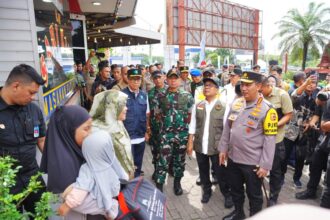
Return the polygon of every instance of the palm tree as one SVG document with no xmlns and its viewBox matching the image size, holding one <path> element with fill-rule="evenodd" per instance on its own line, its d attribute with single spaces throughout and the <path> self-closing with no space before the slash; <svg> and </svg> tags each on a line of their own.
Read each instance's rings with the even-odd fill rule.
<svg viewBox="0 0 330 220">
<path fill-rule="evenodd" d="M 311 2 L 308 7 L 308 11 L 303 14 L 296 9 L 292 9 L 288 11 L 286 16 L 285 16 L 279 21 L 275 23 L 279 25 L 279 32 L 273 36 L 273 38 L 277 37 L 282 38 L 279 44 L 279 49 L 281 49 L 283 54 L 286 52 L 290 52 L 298 56 L 302 54 L 302 69 L 305 69 L 308 50 L 312 50 L 311 51 L 313 55 L 318 54 L 320 50 L 327 44 L 330 38 L 330 20 L 329 18 L 330 8 L 324 8 L 324 3 L 318 4 Z"/>
</svg>

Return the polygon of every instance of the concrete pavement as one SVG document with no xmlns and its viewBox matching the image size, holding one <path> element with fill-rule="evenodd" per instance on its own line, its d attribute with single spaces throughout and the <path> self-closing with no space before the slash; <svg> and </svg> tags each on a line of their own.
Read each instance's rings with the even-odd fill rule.
<svg viewBox="0 0 330 220">
<path fill-rule="evenodd" d="M 218 220 L 232 211 L 232 209 L 224 209 L 224 199 L 219 190 L 219 186 L 212 186 L 213 192 L 211 199 L 207 204 L 203 204 L 200 202 L 202 194 L 201 187 L 196 185 L 196 180 L 198 176 L 198 169 L 195 157 L 193 155 L 192 160 L 186 159 L 186 169 L 182 181 L 182 185 L 184 192 L 182 196 L 175 196 L 173 190 L 173 177 L 167 177 L 166 183 L 164 186 L 164 192 L 167 197 L 167 220 L 176 220 L 183 219 L 181 220 L 195 219 L 193 220 L 202 219 L 214 219 Z M 306 185 L 308 180 L 308 173 L 306 168 L 301 180 L 303 184 L 302 189 L 296 189 L 293 184 L 292 178 L 293 174 L 293 169 L 289 168 L 285 178 L 285 183 L 280 194 L 278 203 L 283 204 L 296 203 L 313 205 L 314 206 L 319 206 L 321 190 L 318 191 L 318 198 L 314 200 L 295 200 L 295 194 L 297 192 L 306 189 Z M 146 146 L 143 164 L 143 169 L 145 173 L 145 178 L 151 180 L 151 176 L 153 172 L 152 158 L 151 157 L 150 146 Z M 245 214 L 249 215 L 248 206 L 248 200 L 246 197 L 245 204 Z M 268 182 L 266 182 L 266 187 L 268 192 Z M 264 207 L 266 203 L 264 197 Z"/>
</svg>

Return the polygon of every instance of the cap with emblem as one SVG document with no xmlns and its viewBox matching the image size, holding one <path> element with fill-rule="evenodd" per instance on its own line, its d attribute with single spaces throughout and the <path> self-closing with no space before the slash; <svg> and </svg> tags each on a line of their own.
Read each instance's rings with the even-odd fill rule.
<svg viewBox="0 0 330 220">
<path fill-rule="evenodd" d="M 209 78 L 204 78 L 203 81 L 204 84 L 208 81 L 212 82 L 215 86 L 216 85 L 217 88 L 221 87 L 220 86 L 220 81 L 218 77 L 211 77 Z"/>
<path fill-rule="evenodd" d="M 180 72 L 189 72 L 189 67 L 187 66 L 181 66 L 180 68 Z"/>
<path fill-rule="evenodd" d="M 190 74 L 192 77 L 196 77 L 201 76 L 201 71 L 198 69 L 191 69 L 190 72 Z"/>
<path fill-rule="evenodd" d="M 128 78 L 133 77 L 142 77 L 142 74 L 140 69 L 136 69 L 132 68 L 134 69 L 129 69 L 127 73 Z"/>
<path fill-rule="evenodd" d="M 154 70 L 156 71 L 152 72 L 152 78 L 154 79 L 158 77 L 160 77 L 164 74 L 160 71 L 158 70 Z"/>
<path fill-rule="evenodd" d="M 167 74 L 166 76 L 169 77 L 174 76 L 179 77 L 179 75 L 176 71 L 175 69 L 170 69 Z"/>
<path fill-rule="evenodd" d="M 262 78 L 262 75 L 258 73 L 251 71 L 244 71 L 242 74 L 240 81 L 242 82 L 249 83 L 257 82 L 261 82 Z"/>
</svg>

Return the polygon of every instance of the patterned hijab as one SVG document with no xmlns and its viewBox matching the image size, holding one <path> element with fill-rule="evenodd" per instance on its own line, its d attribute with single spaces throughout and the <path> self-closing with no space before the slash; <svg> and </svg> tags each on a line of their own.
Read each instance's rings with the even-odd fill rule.
<svg viewBox="0 0 330 220">
<path fill-rule="evenodd" d="M 123 110 L 126 106 L 126 102 L 128 97 L 126 94 L 116 90 L 108 90 L 97 94 L 94 98 L 93 104 L 91 109 L 90 114 L 93 119 L 93 131 L 102 130 L 106 131 L 111 135 L 114 146 L 116 153 L 118 159 L 127 173 L 134 172 L 134 165 L 132 157 L 130 139 L 128 134 L 122 121 L 118 120 L 118 117 Z"/>
</svg>

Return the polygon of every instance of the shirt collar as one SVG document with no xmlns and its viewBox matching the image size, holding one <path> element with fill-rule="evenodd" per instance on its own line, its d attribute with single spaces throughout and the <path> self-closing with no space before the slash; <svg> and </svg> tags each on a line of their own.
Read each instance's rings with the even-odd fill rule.
<svg viewBox="0 0 330 220">
<path fill-rule="evenodd" d="M 5 102 L 1 96 L 0 97 L 0 110 L 2 110 L 6 109 L 9 105 Z"/>
<path fill-rule="evenodd" d="M 14 105 L 9 105 L 5 102 L 1 96 L 0 97 L 0 111 L 3 110 L 5 110 L 7 108 L 11 108 L 16 110 L 20 109 L 24 111 L 27 111 L 26 106 Z"/>
<path fill-rule="evenodd" d="M 140 89 L 139 88 L 138 92 L 136 92 L 130 89 L 129 85 L 128 87 L 129 91 L 134 94 L 137 95 L 140 93 Z"/>
<path fill-rule="evenodd" d="M 249 104 L 245 103 L 247 104 L 246 107 L 247 108 L 252 108 L 252 107 L 257 105 L 259 101 L 260 102 L 261 102 L 263 98 L 263 96 L 259 94 L 255 101 L 248 105 Z"/>
<path fill-rule="evenodd" d="M 276 88 L 277 87 L 273 87 L 271 92 L 268 96 L 268 97 L 272 97 L 276 95 L 276 90 L 275 92 Z"/>
</svg>

